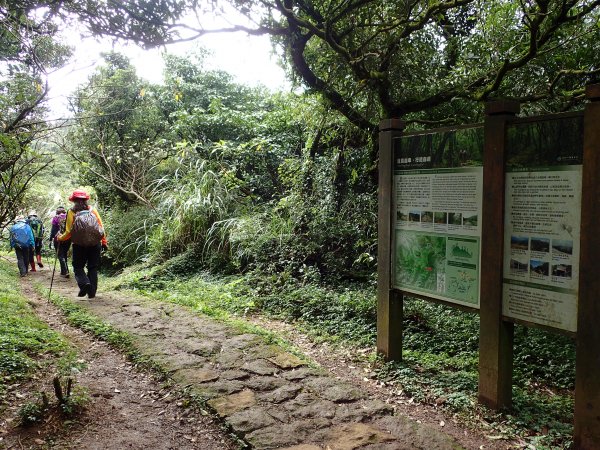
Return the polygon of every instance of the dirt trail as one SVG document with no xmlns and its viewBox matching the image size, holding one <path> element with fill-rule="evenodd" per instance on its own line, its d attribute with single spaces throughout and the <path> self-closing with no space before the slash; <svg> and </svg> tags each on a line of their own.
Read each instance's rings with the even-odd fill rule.
<svg viewBox="0 0 600 450">
<path fill-rule="evenodd" d="M 503 448 L 454 426 L 451 437 L 437 422 L 433 425 L 394 413 L 394 409 L 365 386 L 347 381 L 321 368 L 309 367 L 305 361 L 267 342 L 257 335 L 242 332 L 220 322 L 195 314 L 183 307 L 124 296 L 117 292 L 104 293 L 101 285 L 95 300 L 76 298 L 77 289 L 72 280 L 58 279 L 54 288 L 57 293 L 80 305 L 117 328 L 135 336 L 137 348 L 160 364 L 170 373 L 178 388 L 184 387 L 207 401 L 210 408 L 251 447 L 259 449 L 320 450 L 387 449 L 391 450 L 412 449 Z M 146 412 L 138 414 L 132 407 L 120 415 L 110 412 L 104 416 L 122 417 L 114 426 L 121 424 L 126 433 L 141 430 L 141 435 L 150 439 L 151 426 L 171 418 L 166 427 L 157 433 L 155 444 L 143 444 L 135 439 L 132 445 L 121 443 L 95 447 L 91 436 L 116 436 L 119 432 L 111 431 L 112 422 L 89 431 L 89 424 L 82 436 L 85 440 L 72 448 L 158 448 L 231 448 L 212 431 L 198 431 L 197 421 L 188 429 L 182 412 L 173 401 L 155 408 L 155 402 L 139 407 Z M 98 363 L 104 373 L 99 379 L 105 383 L 100 392 L 109 393 L 111 401 L 121 402 L 129 388 L 118 388 L 119 394 L 115 394 L 115 386 L 127 386 L 127 380 L 132 378 L 132 369 L 120 356 L 114 355 L 115 360 Z M 156 387 L 142 388 L 139 384 L 149 378 L 138 373 L 131 386 L 131 402 L 143 400 L 141 392 L 157 392 Z M 49 271 L 41 271 L 30 278 L 49 285 Z M 56 316 L 44 311 L 50 307 L 37 305 L 41 316 Z M 217 447 L 207 446 L 203 433 L 212 438 Z M 171 444 L 176 437 L 183 438 L 177 445 Z M 121 365 L 124 373 L 113 373 Z M 75 329 L 68 332 L 82 335 Z M 163 412 L 167 406 L 174 409 Z M 189 439 L 196 436 L 196 443 Z"/>
<path fill-rule="evenodd" d="M 175 391 L 164 387 L 149 375 L 136 370 L 123 356 L 103 342 L 94 339 L 80 330 L 65 323 L 62 315 L 54 306 L 38 296 L 29 281 L 49 280 L 47 271 L 32 274 L 27 282 L 22 283 L 23 290 L 37 314 L 53 328 L 61 333 L 77 347 L 79 358 L 85 362 L 86 368 L 74 376 L 77 385 L 86 389 L 89 400 L 85 412 L 70 419 L 66 424 L 51 415 L 43 424 L 26 427 L 15 427 L 17 409 L 26 402 L 36 400 L 37 393 L 42 391 L 51 392 L 53 374 L 39 374 L 33 382 L 12 387 L 11 394 L 19 399 L 4 413 L 4 420 L 0 422 L 0 448 L 13 449 L 87 449 L 91 450 L 122 449 L 174 449 L 196 449 L 211 450 L 234 449 L 238 447 L 212 419 L 190 408 L 184 408 Z M 74 289 L 71 280 L 57 279 L 54 286 L 67 290 Z"/>
</svg>

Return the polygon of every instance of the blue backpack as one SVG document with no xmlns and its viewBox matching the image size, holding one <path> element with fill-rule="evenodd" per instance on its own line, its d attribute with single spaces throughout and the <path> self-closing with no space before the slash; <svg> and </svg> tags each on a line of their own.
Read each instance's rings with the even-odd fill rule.
<svg viewBox="0 0 600 450">
<path fill-rule="evenodd" d="M 28 230 L 28 225 L 23 222 L 17 222 L 10 230 L 11 237 L 16 247 L 21 248 L 30 247 L 30 238 Z"/>
</svg>

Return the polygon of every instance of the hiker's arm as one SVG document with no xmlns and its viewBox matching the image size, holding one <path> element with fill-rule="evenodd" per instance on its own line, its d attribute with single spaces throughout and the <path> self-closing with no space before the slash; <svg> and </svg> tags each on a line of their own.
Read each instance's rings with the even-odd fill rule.
<svg viewBox="0 0 600 450">
<path fill-rule="evenodd" d="M 54 220 L 52 223 L 49 239 L 51 242 L 56 235 L 57 235 L 59 230 L 60 230 L 60 225 L 59 227 L 58 223 L 54 223 Z"/>
<path fill-rule="evenodd" d="M 100 226 L 101 226 L 104 232 L 104 234 L 101 241 L 101 245 L 103 246 L 107 246 L 107 240 L 106 231 L 103 224 L 102 220 L 99 214 L 96 209 L 93 209 L 92 212 L 96 217 Z"/>
<path fill-rule="evenodd" d="M 65 241 L 69 240 L 71 237 L 71 230 L 74 219 L 74 213 L 70 209 L 67 214 L 64 233 L 60 234 L 57 235 L 57 240 L 62 242 Z"/>
</svg>

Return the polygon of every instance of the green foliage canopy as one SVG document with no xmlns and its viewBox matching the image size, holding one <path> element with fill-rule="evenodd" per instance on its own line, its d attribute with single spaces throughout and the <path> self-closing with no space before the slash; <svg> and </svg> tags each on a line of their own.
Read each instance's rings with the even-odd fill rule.
<svg viewBox="0 0 600 450">
<path fill-rule="evenodd" d="M 65 151 L 83 165 L 88 179 L 103 179 L 103 188 L 98 192 L 105 194 L 112 192 L 119 198 L 127 202 L 137 202 L 150 206 L 153 189 L 152 182 L 160 171 L 160 164 L 171 154 L 171 148 L 163 138 L 167 123 L 150 85 L 139 77 L 128 59 L 117 53 L 104 54 L 106 64 L 98 68 L 85 85 L 77 90 L 74 110 L 78 122 L 77 126 L 72 128 Z M 108 199 L 109 195 L 103 195 Z"/>
<path fill-rule="evenodd" d="M 294 76 L 308 88 L 322 94 L 332 106 L 363 130 L 374 130 L 382 117 L 403 117 L 411 120 L 429 122 L 471 120 L 477 110 L 476 103 L 497 97 L 511 97 L 526 102 L 551 101 L 544 104 L 550 109 L 569 108 L 582 99 L 584 84 L 598 80 L 600 45 L 597 38 L 600 0 L 532 0 L 517 2 L 510 0 L 330 0 L 324 1 L 302 0 L 166 0 L 159 2 L 134 0 L 126 2 L 89 2 L 77 6 L 72 2 L 63 2 L 85 20 L 94 32 L 130 39 L 152 46 L 165 42 L 191 39 L 215 31 L 245 31 L 252 34 L 270 34 L 285 50 L 287 64 Z M 213 31 L 202 23 L 203 12 L 211 8 L 225 15 L 233 9 L 245 15 L 254 26 L 240 24 Z M 197 25 L 192 24 L 191 13 L 200 19 Z"/>
<path fill-rule="evenodd" d="M 6 225 L 23 207 L 23 202 L 32 179 L 51 161 L 51 155 L 42 149 L 33 149 L 30 144 L 48 128 L 43 119 L 45 111 L 44 104 L 48 90 L 46 79 L 48 71 L 61 66 L 70 53 L 68 47 L 60 43 L 56 38 L 57 28 L 54 15 L 51 10 L 37 10 L 27 3 L 2 1 L 0 5 L 0 228 Z"/>
</svg>

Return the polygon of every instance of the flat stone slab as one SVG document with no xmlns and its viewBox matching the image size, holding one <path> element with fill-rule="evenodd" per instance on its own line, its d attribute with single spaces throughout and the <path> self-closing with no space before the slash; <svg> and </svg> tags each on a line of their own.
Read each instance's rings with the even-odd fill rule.
<svg viewBox="0 0 600 450">
<path fill-rule="evenodd" d="M 245 387 L 243 383 L 237 380 L 218 380 L 213 382 L 209 382 L 199 386 L 200 388 L 209 394 L 231 394 L 242 391 Z"/>
<path fill-rule="evenodd" d="M 239 370 L 226 370 L 221 372 L 221 378 L 227 380 L 244 380 L 249 378 L 249 374 L 247 372 Z"/>
<path fill-rule="evenodd" d="M 247 435 L 246 438 L 255 449 L 260 450 L 280 449 L 282 447 L 287 447 L 300 444 L 311 441 L 315 431 L 329 427 L 331 423 L 324 419 L 317 419 L 315 420 L 307 420 L 297 421 L 285 424 L 279 424 L 258 430 Z"/>
<path fill-rule="evenodd" d="M 188 339 L 182 347 L 182 349 L 189 353 L 196 355 L 205 357 L 209 357 L 216 354 L 220 351 L 221 347 L 220 343 L 213 341 L 197 341 Z"/>
<path fill-rule="evenodd" d="M 216 362 L 217 362 L 221 369 L 227 370 L 230 369 L 232 370 L 239 369 L 243 363 L 244 353 L 238 350 L 222 350 L 216 358 Z"/>
<path fill-rule="evenodd" d="M 275 357 L 268 358 L 268 362 L 269 361 L 277 366 L 282 369 L 289 369 L 296 368 L 307 364 L 296 356 L 286 352 L 281 352 L 274 356 Z"/>
<path fill-rule="evenodd" d="M 295 445 L 291 447 L 287 447 L 279 450 L 322 450 L 322 447 L 316 445 L 310 444 L 301 444 L 299 445 Z"/>
<path fill-rule="evenodd" d="M 272 391 L 281 387 L 288 383 L 284 380 L 273 376 L 256 376 L 258 375 L 251 376 L 246 372 L 245 372 L 248 376 L 248 378 L 242 380 L 245 386 L 250 389 L 261 392 L 268 391 Z"/>
<path fill-rule="evenodd" d="M 351 403 L 341 404 L 337 405 L 336 412 L 336 419 L 342 422 L 361 422 L 374 417 L 379 417 L 393 414 L 394 412 L 393 408 L 389 405 L 379 400 L 372 399 L 374 400 L 364 400 Z"/>
<path fill-rule="evenodd" d="M 292 369 L 294 370 L 284 372 L 281 376 L 286 379 L 292 381 L 297 381 L 302 380 L 310 376 L 318 375 L 316 370 L 303 367 L 297 369 Z"/>
<path fill-rule="evenodd" d="M 308 387 L 316 393 L 320 397 L 337 403 L 350 402 L 364 398 L 364 394 L 352 387 L 335 379 L 323 376 L 322 377 L 314 378 L 307 381 Z"/>
<path fill-rule="evenodd" d="M 333 450 L 354 450 L 370 444 L 379 444 L 388 441 L 392 441 L 397 440 L 395 436 L 376 427 L 368 424 L 356 423 L 358 424 L 347 424 L 341 425 L 330 430 L 327 434 L 327 441 L 326 448 Z"/>
<path fill-rule="evenodd" d="M 247 433 L 279 423 L 272 416 L 267 413 L 265 409 L 257 407 L 250 407 L 250 408 L 237 412 L 228 417 L 228 422 L 236 432 Z"/>
<path fill-rule="evenodd" d="M 304 391 L 299 394 L 293 400 L 286 402 L 283 406 L 290 411 L 298 410 L 299 408 L 307 406 L 319 400 L 314 394 Z"/>
<path fill-rule="evenodd" d="M 336 416 L 337 411 L 336 404 L 330 401 L 319 399 L 309 404 L 290 411 L 293 416 L 305 418 L 313 418 L 317 417 L 321 418 L 332 419 Z"/>
<path fill-rule="evenodd" d="M 277 404 L 295 398 L 298 393 L 302 390 L 302 386 L 290 385 L 284 385 L 277 389 L 261 396 L 261 400 L 264 401 Z"/>
<path fill-rule="evenodd" d="M 290 415 L 280 407 L 276 407 L 278 408 L 269 408 L 268 410 L 268 414 L 279 422 L 282 423 L 288 423 L 290 420 Z"/>
<path fill-rule="evenodd" d="M 396 436 L 402 436 L 402 441 L 405 446 L 400 448 L 421 448 L 429 450 L 438 450 L 463 449 L 454 440 L 454 439 L 440 431 L 439 428 L 424 424 L 418 424 L 413 420 L 405 416 L 386 416 L 374 419 L 373 424 L 382 429 L 386 429 Z"/>
<path fill-rule="evenodd" d="M 259 336 L 252 334 L 241 334 L 228 337 L 224 342 L 223 346 L 227 348 L 234 348 L 240 350 L 253 346 L 257 344 L 262 344 L 262 341 Z"/>
<path fill-rule="evenodd" d="M 226 417 L 240 411 L 255 405 L 256 403 L 256 398 L 253 391 L 249 390 L 244 390 L 242 391 L 231 395 L 210 400 L 207 402 L 217 413 L 220 417 Z"/>
<path fill-rule="evenodd" d="M 184 368 L 186 369 L 181 369 L 175 372 L 174 377 L 177 381 L 188 383 L 186 384 L 197 383 L 204 383 L 217 380 L 220 376 L 220 372 L 211 369 L 195 368 Z"/>
<path fill-rule="evenodd" d="M 154 356 L 155 360 L 172 372 L 175 372 L 181 369 L 204 366 L 206 361 L 204 358 L 185 352 L 180 352 L 167 354 L 165 349 L 160 349 L 165 353 L 155 354 Z"/>
<path fill-rule="evenodd" d="M 242 369 L 249 372 L 260 375 L 271 375 L 275 374 L 280 371 L 276 366 L 264 359 L 258 359 L 254 361 L 250 361 L 243 364 Z"/>
</svg>

